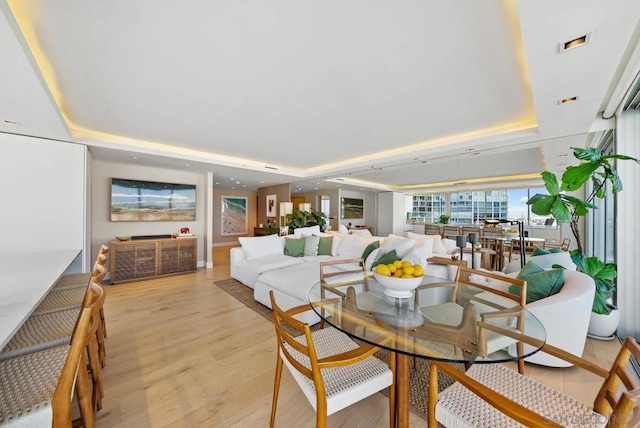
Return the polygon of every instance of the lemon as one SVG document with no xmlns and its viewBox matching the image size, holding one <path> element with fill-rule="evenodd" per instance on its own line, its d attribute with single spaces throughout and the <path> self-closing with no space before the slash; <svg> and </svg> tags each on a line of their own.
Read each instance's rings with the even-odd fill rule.
<svg viewBox="0 0 640 428">
<path fill-rule="evenodd" d="M 397 269 L 396 265 L 392 263 L 391 263 L 387 265 L 388 269 L 389 269 L 391 274 L 395 273 L 395 272 Z"/>
<path fill-rule="evenodd" d="M 409 275 L 413 276 L 413 275 L 415 271 L 415 267 L 414 269 L 413 265 L 411 265 L 403 267 L 404 274 L 403 276 L 404 278 L 404 275 Z"/>
<path fill-rule="evenodd" d="M 415 277 L 423 276 L 424 274 L 424 269 L 421 264 L 420 266 L 419 264 L 414 266 L 414 270 L 413 275 Z"/>
<path fill-rule="evenodd" d="M 376 272 L 381 275 L 386 276 L 390 276 L 391 274 L 390 270 L 389 269 L 386 265 L 382 264 L 380 264 L 376 266 Z"/>
<path fill-rule="evenodd" d="M 412 263 L 408 261 L 402 261 L 402 263 L 401 261 L 403 269 L 404 268 L 413 266 L 412 265 Z"/>
<path fill-rule="evenodd" d="M 395 277 L 402 277 L 403 273 L 403 269 L 397 269 L 395 273 L 392 275 Z"/>
<path fill-rule="evenodd" d="M 398 268 L 401 268 L 402 266 L 402 262 L 400 260 L 396 260 L 392 263 Z"/>
</svg>

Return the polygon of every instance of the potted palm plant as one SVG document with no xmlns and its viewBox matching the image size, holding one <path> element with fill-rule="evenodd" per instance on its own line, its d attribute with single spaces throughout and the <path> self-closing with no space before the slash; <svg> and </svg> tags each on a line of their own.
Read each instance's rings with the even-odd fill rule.
<svg viewBox="0 0 640 428">
<path fill-rule="evenodd" d="M 592 310 L 592 320 L 589 333 L 595 336 L 608 336 L 613 334 L 617 328 L 617 320 L 619 316 L 615 307 L 610 301 L 615 289 L 615 279 L 617 275 L 617 266 L 612 263 L 606 263 L 593 256 L 589 257 L 585 256 L 579 225 L 579 219 L 589 213 L 589 210 L 597 208 L 593 203 L 596 198 L 603 199 L 609 191 L 615 194 L 623 189 L 622 183 L 612 162 L 616 160 L 629 160 L 640 163 L 638 159 L 623 155 L 613 154 L 604 154 L 598 148 L 572 148 L 574 156 L 581 161 L 579 165 L 567 167 L 559 181 L 553 173 L 546 171 L 541 173 L 548 195 L 535 194 L 528 202 L 533 212 L 540 215 L 552 215 L 558 224 L 569 223 L 573 235 L 578 249 L 571 251 L 571 256 L 578 269 L 592 277 L 597 285 Z M 607 317 L 610 323 L 612 316 L 615 325 L 608 335 L 605 330 L 595 331 L 598 315 Z M 592 189 L 584 199 L 566 194 L 580 189 L 588 182 L 592 182 Z"/>
</svg>

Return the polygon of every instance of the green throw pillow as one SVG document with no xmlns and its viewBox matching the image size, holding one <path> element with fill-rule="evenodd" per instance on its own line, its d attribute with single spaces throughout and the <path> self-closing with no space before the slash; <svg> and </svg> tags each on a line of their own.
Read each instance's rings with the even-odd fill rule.
<svg viewBox="0 0 640 428">
<path fill-rule="evenodd" d="M 536 247 L 536 248 L 532 254 L 532 256 L 535 256 L 549 254 L 562 252 L 560 247 L 556 247 L 549 250 L 544 249 L 542 248 Z"/>
<path fill-rule="evenodd" d="M 284 254 L 289 256 L 296 257 L 302 257 L 304 254 L 304 250 L 306 238 L 303 237 L 299 239 L 289 238 L 285 238 L 285 247 Z"/>
<path fill-rule="evenodd" d="M 376 261 L 372 266 L 372 268 L 380 264 L 387 264 L 391 263 L 396 260 L 400 260 L 400 259 L 397 255 L 395 250 L 391 250 L 391 251 L 385 254 Z"/>
<path fill-rule="evenodd" d="M 371 243 L 365 248 L 361 257 L 364 260 L 366 260 L 370 253 L 374 250 L 381 247 L 379 241 L 375 241 Z"/>
<path fill-rule="evenodd" d="M 333 236 L 326 236 L 328 237 L 321 236 L 319 241 L 318 250 L 318 255 L 327 255 L 331 256 L 332 254 L 331 249 L 332 251 L 332 246 Z"/>
<path fill-rule="evenodd" d="M 533 262 L 529 261 L 515 278 L 527 281 L 527 293 L 526 302 L 527 304 L 558 293 L 564 284 L 564 269 L 555 269 L 545 270 Z M 509 287 L 509 293 L 520 296 L 521 286 L 513 285 Z"/>
</svg>

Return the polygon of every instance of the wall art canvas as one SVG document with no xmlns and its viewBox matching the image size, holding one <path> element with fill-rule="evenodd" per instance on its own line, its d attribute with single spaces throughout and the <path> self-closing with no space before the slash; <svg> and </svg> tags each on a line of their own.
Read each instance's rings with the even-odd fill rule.
<svg viewBox="0 0 640 428">
<path fill-rule="evenodd" d="M 277 211 L 276 204 L 276 195 L 274 194 L 272 195 L 267 195 L 266 197 L 267 217 L 275 217 L 277 216 L 276 209 Z"/>
<path fill-rule="evenodd" d="M 111 221 L 196 221 L 196 186 L 191 184 L 178 184 L 146 181 L 112 178 L 111 185 L 111 210 L 110 217 Z"/>
<path fill-rule="evenodd" d="M 364 203 L 363 199 L 349 198 L 342 198 L 342 202 L 341 206 L 343 219 L 362 219 L 364 211 Z"/>
<path fill-rule="evenodd" d="M 247 197 L 242 197 L 222 196 L 221 207 L 221 235 L 242 235 L 247 234 Z"/>
</svg>

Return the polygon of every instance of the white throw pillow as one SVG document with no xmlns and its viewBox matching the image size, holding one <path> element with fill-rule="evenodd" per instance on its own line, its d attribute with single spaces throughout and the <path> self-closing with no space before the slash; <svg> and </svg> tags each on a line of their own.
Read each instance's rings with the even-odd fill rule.
<svg viewBox="0 0 640 428">
<path fill-rule="evenodd" d="M 339 247 L 342 240 L 345 236 L 346 235 L 338 234 L 333 234 L 331 253 L 332 256 L 337 256 Z"/>
<path fill-rule="evenodd" d="M 317 256 L 318 254 L 318 249 L 320 237 L 318 236 L 309 236 L 305 235 L 306 240 L 305 241 L 304 252 L 304 256 Z"/>
<path fill-rule="evenodd" d="M 342 239 L 338 248 L 338 255 L 361 258 L 364 250 L 369 244 L 377 240 L 377 238 L 368 238 L 362 237 L 358 235 L 345 235 Z"/>
<path fill-rule="evenodd" d="M 277 234 L 257 237 L 239 237 L 238 239 L 245 254 L 247 259 L 251 259 L 269 255 L 284 255 L 284 242 Z"/>
<path fill-rule="evenodd" d="M 350 234 L 349 233 L 349 230 L 345 225 L 341 224 L 339 226 L 339 233 L 346 235 Z"/>
<path fill-rule="evenodd" d="M 309 236 L 320 233 L 320 228 L 317 224 L 316 226 L 314 226 L 299 228 L 294 229 L 294 237 L 297 239 L 301 238 L 304 235 Z"/>
<path fill-rule="evenodd" d="M 430 235 L 418 234 L 411 232 L 407 232 L 407 238 L 415 240 L 417 242 L 419 241 L 432 240 L 434 241 L 433 246 L 433 250 L 432 250 L 434 254 L 448 254 L 445 248 L 442 244 L 442 237 L 439 235 Z"/>
<path fill-rule="evenodd" d="M 369 271 L 370 270 L 372 269 L 372 265 L 384 254 L 381 248 L 375 248 L 369 255 L 365 261 L 365 270 Z"/>
<path fill-rule="evenodd" d="M 352 229 L 351 232 L 351 234 L 358 235 L 365 237 L 371 237 L 372 235 L 368 229 Z"/>
<path fill-rule="evenodd" d="M 402 261 L 408 261 L 413 264 L 418 264 L 425 268 L 427 267 L 427 259 L 433 255 L 432 249 L 434 240 L 427 240 L 416 245 L 402 258 Z"/>
<path fill-rule="evenodd" d="M 452 254 L 452 252 L 458 248 L 456 245 L 456 241 L 451 239 L 445 238 L 441 240 L 441 242 L 444 248 L 445 248 L 446 254 Z"/>
<path fill-rule="evenodd" d="M 415 246 L 415 240 L 391 234 L 384 240 L 381 248 L 385 254 L 393 250 L 395 250 L 398 257 L 402 258 Z"/>
</svg>

